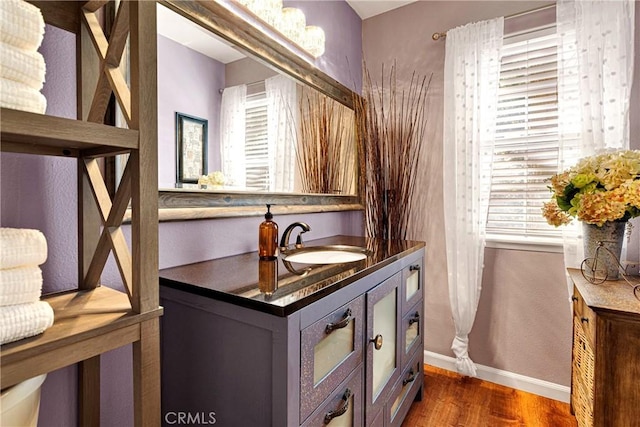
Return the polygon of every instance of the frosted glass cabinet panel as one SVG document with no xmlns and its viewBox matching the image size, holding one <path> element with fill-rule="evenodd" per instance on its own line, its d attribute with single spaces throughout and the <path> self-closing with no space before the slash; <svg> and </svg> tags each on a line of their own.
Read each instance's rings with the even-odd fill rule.
<svg viewBox="0 0 640 427">
<path fill-rule="evenodd" d="M 422 320 L 421 316 L 422 310 L 423 300 L 420 300 L 410 311 L 403 316 L 402 321 L 402 331 L 401 336 L 402 342 L 401 346 L 402 354 L 402 363 L 403 369 L 410 363 L 416 352 L 421 352 L 424 344 L 422 334 L 423 328 L 421 324 Z"/>
<path fill-rule="evenodd" d="M 417 312 L 411 314 L 411 315 L 407 321 L 407 325 L 405 331 L 405 339 L 404 341 L 405 345 L 404 352 L 408 353 L 418 338 L 419 332 L 419 312 L 415 311 Z"/>
<path fill-rule="evenodd" d="M 419 270 L 413 270 L 406 280 L 406 300 L 408 300 L 419 291 Z"/>
<path fill-rule="evenodd" d="M 390 293 L 373 305 L 374 312 L 373 315 L 374 347 L 376 351 L 373 352 L 373 369 L 372 373 L 373 377 L 373 398 L 376 399 L 388 379 L 393 373 L 396 366 L 396 351 L 394 343 L 396 342 L 396 333 L 395 320 L 397 316 L 397 289 L 393 289 Z"/>
<path fill-rule="evenodd" d="M 422 260 L 418 260 L 407 267 L 403 270 L 403 279 L 404 284 L 402 287 L 402 299 L 403 315 L 416 304 L 417 301 L 422 299 L 423 292 L 422 291 L 423 282 L 421 276 L 423 271 Z"/>
<path fill-rule="evenodd" d="M 300 382 L 303 393 L 301 397 L 300 414 L 302 420 L 306 419 L 311 413 L 362 360 L 364 323 L 364 296 L 361 296 L 332 312 L 301 331 L 301 377 Z"/>
<path fill-rule="evenodd" d="M 367 417 L 376 415 L 378 411 L 384 406 L 391 387 L 400 373 L 400 344 L 403 340 L 398 340 L 400 333 L 400 286 L 403 274 L 397 273 L 367 293 L 367 347 L 366 379 Z"/>
<path fill-rule="evenodd" d="M 314 385 L 321 381 L 324 377 L 346 358 L 354 349 L 355 345 L 354 341 L 355 329 L 355 324 L 350 322 L 341 329 L 336 330 L 319 341 L 314 348 Z M 351 313 L 345 314 L 344 321 L 348 321 Z"/>
</svg>

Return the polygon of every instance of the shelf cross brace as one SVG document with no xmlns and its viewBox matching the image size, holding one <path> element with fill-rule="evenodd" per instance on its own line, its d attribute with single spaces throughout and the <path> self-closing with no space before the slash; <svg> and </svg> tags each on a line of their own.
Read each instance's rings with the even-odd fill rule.
<svg viewBox="0 0 640 427">
<path fill-rule="evenodd" d="M 128 1 L 122 1 L 118 9 L 111 31 L 110 39 L 108 41 L 97 16 L 97 6 L 104 2 L 89 2 L 83 7 L 82 18 L 101 63 L 101 70 L 87 120 L 92 122 L 103 123 L 110 96 L 114 93 L 128 126 L 132 128 L 131 111 L 131 93 L 120 66 L 130 30 L 129 9 Z"/>
<path fill-rule="evenodd" d="M 95 201 L 99 209 L 103 228 L 85 278 L 85 282 L 90 288 L 98 285 L 103 270 L 110 252 L 113 252 L 121 277 L 130 300 L 132 299 L 132 258 L 121 225 L 131 197 L 131 168 L 129 162 L 125 168 L 120 184 L 112 202 L 109 195 L 98 164 L 97 159 L 84 159 L 85 169 Z"/>
</svg>

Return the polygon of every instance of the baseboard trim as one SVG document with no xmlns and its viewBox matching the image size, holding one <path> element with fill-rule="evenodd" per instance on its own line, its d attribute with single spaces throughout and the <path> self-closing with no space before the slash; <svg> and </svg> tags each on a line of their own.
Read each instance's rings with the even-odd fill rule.
<svg viewBox="0 0 640 427">
<path fill-rule="evenodd" d="M 477 373 L 477 377 L 481 379 L 538 395 L 567 403 L 570 401 L 570 387 L 564 386 L 554 383 L 482 365 L 476 364 Z M 455 358 L 424 350 L 424 363 L 447 370 L 455 372 Z"/>
</svg>

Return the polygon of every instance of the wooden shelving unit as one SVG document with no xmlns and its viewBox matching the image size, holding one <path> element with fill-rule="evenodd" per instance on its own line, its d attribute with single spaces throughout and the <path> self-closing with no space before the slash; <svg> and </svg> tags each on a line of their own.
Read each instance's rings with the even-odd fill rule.
<svg viewBox="0 0 640 427">
<path fill-rule="evenodd" d="M 55 311 L 54 325 L 42 334 L 2 346 L 0 357 L 0 376 L 3 389 L 28 378 L 78 363 L 79 375 L 79 426 L 100 425 L 100 354 L 127 344 L 133 344 L 134 423 L 138 426 L 161 425 L 160 402 L 159 320 L 162 310 L 159 305 L 158 274 L 157 123 L 156 56 L 156 4 L 148 1 L 123 1 L 117 10 L 109 1 L 95 0 L 84 2 L 52 1 L 30 1 L 40 8 L 47 23 L 75 33 L 77 38 L 78 93 L 70 95 L 78 100 L 79 121 L 6 109 L 0 111 L 1 149 L 6 152 L 73 157 L 78 160 L 78 267 L 78 290 L 45 297 Z M 113 199 L 109 196 L 96 159 L 128 152 L 129 158 L 123 178 Z M 109 254 L 113 254 L 121 274 L 125 293 L 100 285 L 100 277 Z M 129 130 L 103 124 L 107 103 L 113 92 L 126 118 Z M 118 69 L 127 39 L 130 43 L 131 84 L 126 84 Z M 100 10 L 109 7 L 117 11 L 107 39 L 100 23 Z M 121 227 L 126 210 L 131 207 L 131 249 L 127 244 Z"/>
<path fill-rule="evenodd" d="M 158 316 L 160 309 L 138 314 L 131 311 L 131 306 L 126 294 L 103 286 L 90 291 L 68 292 L 43 298 L 55 309 L 56 323 L 43 334 L 6 345 L 2 352 L 2 384 L 12 385 L 34 376 L 67 366 L 100 354 L 104 352 L 140 340 L 138 324 Z"/>
</svg>

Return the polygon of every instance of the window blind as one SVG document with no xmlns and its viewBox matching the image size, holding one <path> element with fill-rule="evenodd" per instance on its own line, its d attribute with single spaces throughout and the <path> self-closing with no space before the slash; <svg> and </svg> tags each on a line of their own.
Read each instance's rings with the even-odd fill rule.
<svg viewBox="0 0 640 427">
<path fill-rule="evenodd" d="M 246 117 L 245 151 L 246 165 L 246 187 L 257 190 L 269 190 L 269 162 L 268 139 L 268 128 L 267 105 L 266 95 L 263 91 L 258 93 L 247 96 Z"/>
<path fill-rule="evenodd" d="M 555 26 L 504 39 L 500 78 L 496 133 L 487 228 L 488 235 L 499 235 L 554 238 L 561 238 L 561 230 L 548 225 L 541 212 L 542 204 L 550 199 L 548 179 L 557 172 L 558 160 L 557 49 Z"/>
</svg>

